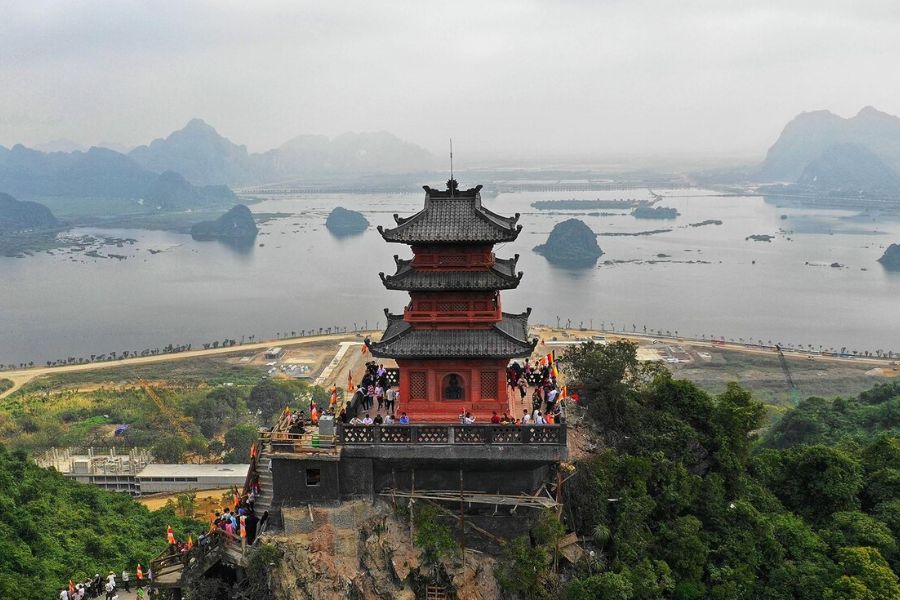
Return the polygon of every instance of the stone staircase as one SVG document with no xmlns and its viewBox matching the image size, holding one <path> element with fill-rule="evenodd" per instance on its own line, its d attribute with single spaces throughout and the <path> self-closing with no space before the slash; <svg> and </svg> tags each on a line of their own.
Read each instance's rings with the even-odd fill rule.
<svg viewBox="0 0 900 600">
<path fill-rule="evenodd" d="M 260 494 L 257 498 L 254 504 L 254 511 L 257 516 L 261 516 L 265 511 L 269 511 L 271 517 L 273 494 L 273 479 L 271 471 L 271 459 L 270 455 L 271 449 L 271 445 L 268 442 L 260 444 L 259 453 L 257 460 L 257 471 L 259 479 L 260 489 Z"/>
</svg>

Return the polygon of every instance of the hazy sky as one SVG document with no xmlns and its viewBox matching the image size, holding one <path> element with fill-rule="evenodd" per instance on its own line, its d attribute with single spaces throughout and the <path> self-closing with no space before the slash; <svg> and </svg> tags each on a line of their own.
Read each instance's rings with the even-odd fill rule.
<svg viewBox="0 0 900 600">
<path fill-rule="evenodd" d="M 800 111 L 827 108 L 848 117 L 867 104 L 897 115 L 900 111 L 900 1 L 756 0 L 677 0 L 515 1 L 365 2 L 162 1 L 0 0 L 0 145 L 34 144 L 65 137 L 82 143 L 113 142 L 134 145 L 166 134 L 201 116 L 229 138 L 254 150 L 266 150 L 297 134 L 384 130 L 442 153 L 451 134 L 459 156 L 662 155 L 714 155 L 761 156 L 789 119 Z"/>
</svg>

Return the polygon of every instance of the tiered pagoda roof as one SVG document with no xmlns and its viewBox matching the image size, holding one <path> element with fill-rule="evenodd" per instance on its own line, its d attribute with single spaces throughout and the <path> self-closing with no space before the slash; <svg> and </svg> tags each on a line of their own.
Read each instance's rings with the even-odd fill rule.
<svg viewBox="0 0 900 600">
<path fill-rule="evenodd" d="M 516 254 L 512 259 L 496 259 L 493 266 L 487 270 L 476 271 L 418 270 L 412 266 L 412 261 L 399 259 L 395 254 L 394 258 L 397 268 L 394 275 L 379 274 L 385 287 L 390 290 L 423 291 L 484 291 L 513 289 L 517 287 L 523 275 L 522 271 L 515 273 L 515 267 L 520 255 Z"/>
<path fill-rule="evenodd" d="M 461 191 L 452 178 L 443 192 L 424 185 L 426 195 L 424 209 L 406 219 L 394 214 L 397 226 L 391 229 L 377 228 L 386 241 L 411 245 L 419 260 L 402 260 L 395 256 L 396 272 L 392 275 L 379 274 L 386 289 L 410 291 L 413 308 L 406 311 L 416 313 L 416 319 L 405 320 L 403 316 L 388 313 L 388 326 L 379 342 L 366 341 L 375 357 L 402 359 L 452 359 L 467 358 L 506 359 L 529 356 L 537 342 L 528 340 L 528 311 L 521 314 L 501 313 L 498 291 L 517 287 L 524 273 L 515 271 L 518 255 L 511 259 L 496 259 L 490 252 L 491 245 L 516 239 L 523 226 L 517 225 L 519 214 L 507 218 L 481 206 L 480 186 Z M 459 304 L 470 307 L 477 301 L 494 307 L 490 309 L 442 309 L 433 308 L 431 301 L 442 292 L 454 293 Z M 471 264 L 461 264 L 458 268 L 441 262 L 441 256 L 463 254 L 474 247 L 479 258 Z M 428 296 L 429 308 L 414 308 Z M 458 327 L 448 326 L 454 319 L 460 319 Z M 441 320 L 441 327 L 433 327 L 432 321 Z M 430 258 L 421 261 L 422 254 Z M 480 311 L 476 318 L 471 314 Z"/>
<path fill-rule="evenodd" d="M 416 329 L 403 319 L 402 315 L 397 315 L 384 311 L 388 318 L 388 326 L 379 342 L 365 341 L 374 357 L 418 359 L 453 358 L 501 358 L 508 359 L 529 356 L 533 351 L 538 339 L 528 341 L 528 318 L 531 312 L 529 308 L 525 313 L 517 314 L 504 313 L 501 321 L 486 329 L 440 330 Z"/>
<path fill-rule="evenodd" d="M 397 227 L 388 230 L 379 225 L 378 231 L 387 242 L 411 244 L 489 244 L 514 241 L 523 227 L 517 224 L 519 213 L 510 218 L 499 215 L 481 206 L 480 185 L 466 190 L 457 190 L 455 180 L 448 183 L 448 190 L 440 191 L 423 185 L 426 192 L 425 206 L 421 211 L 407 218 L 394 215 Z"/>
</svg>

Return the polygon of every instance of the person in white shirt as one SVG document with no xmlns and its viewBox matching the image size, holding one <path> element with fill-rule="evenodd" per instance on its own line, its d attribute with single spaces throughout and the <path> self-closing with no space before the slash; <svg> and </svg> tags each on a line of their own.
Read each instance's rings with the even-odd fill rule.
<svg viewBox="0 0 900 600">
<path fill-rule="evenodd" d="M 106 596 L 106 600 L 111 600 L 113 596 L 115 590 L 115 586 L 113 582 L 108 580 L 105 586 Z"/>
<path fill-rule="evenodd" d="M 69 600 L 69 594 L 67 588 L 62 588 L 62 589 L 59 595 L 59 599 L 62 600 Z"/>
<path fill-rule="evenodd" d="M 531 417 L 526 408 L 523 411 L 523 416 L 521 422 L 522 425 L 526 425 L 530 424 L 531 420 Z"/>
<path fill-rule="evenodd" d="M 371 425 L 375 422 L 373 420 L 368 413 L 367 413 L 363 419 L 362 422 L 363 425 Z"/>
<path fill-rule="evenodd" d="M 543 417 L 539 410 L 535 410 L 533 416 L 532 415 L 532 420 L 535 425 L 541 425 L 545 424 Z"/>
<path fill-rule="evenodd" d="M 130 582 L 129 575 L 127 570 L 123 570 L 121 576 L 122 583 L 126 591 L 126 592 L 130 592 Z"/>
<path fill-rule="evenodd" d="M 466 412 L 463 419 L 464 424 L 468 425 L 472 425 L 475 424 L 476 420 L 475 416 L 468 412 Z"/>
</svg>

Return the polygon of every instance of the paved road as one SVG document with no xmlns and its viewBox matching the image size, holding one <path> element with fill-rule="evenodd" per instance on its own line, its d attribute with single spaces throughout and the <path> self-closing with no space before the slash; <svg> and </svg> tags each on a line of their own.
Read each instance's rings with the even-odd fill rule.
<svg viewBox="0 0 900 600">
<path fill-rule="evenodd" d="M 238 354 L 266 349 L 276 345 L 284 347 L 327 341 L 361 341 L 356 333 L 348 333 L 283 339 L 249 343 L 238 346 L 223 348 L 192 350 L 191 351 L 110 361 L 52 367 L 38 367 L 0 372 L 0 378 L 13 380 L 13 387 L 0 395 L 0 398 L 13 393 L 23 385 L 37 377 L 50 374 L 90 371 L 125 366 L 134 366 L 218 355 Z M 358 332 L 363 338 L 367 335 L 377 336 L 382 332 Z"/>
</svg>

